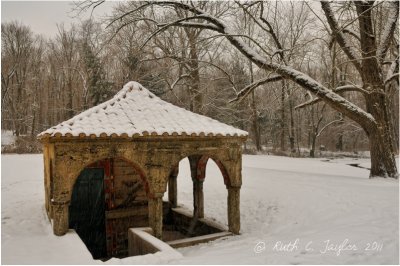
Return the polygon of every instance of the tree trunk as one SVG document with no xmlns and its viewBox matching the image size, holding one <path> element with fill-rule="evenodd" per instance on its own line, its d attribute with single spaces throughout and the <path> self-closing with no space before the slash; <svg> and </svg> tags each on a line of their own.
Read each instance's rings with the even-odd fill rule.
<svg viewBox="0 0 400 266">
<path fill-rule="evenodd" d="M 336 144 L 336 150 L 339 151 L 343 151 L 343 133 L 341 132 L 339 133 L 338 142 Z"/>
<path fill-rule="evenodd" d="M 259 125 L 258 120 L 257 108 L 255 100 L 254 90 L 253 90 L 251 95 L 250 104 L 251 111 L 252 113 L 251 118 L 254 140 L 255 145 L 257 151 L 261 151 L 261 144 L 260 137 L 261 139 L 260 133 L 260 129 Z M 250 79 L 250 84 L 254 82 L 254 79 L 252 62 L 249 59 Z"/>
<path fill-rule="evenodd" d="M 372 134 L 370 133 L 369 137 L 371 161 L 371 168 L 370 177 L 393 177 L 398 178 L 398 176 L 395 158 L 391 148 L 390 144 L 387 140 L 387 133 L 386 135 L 383 128 L 382 128 L 373 132 Z"/>
<path fill-rule="evenodd" d="M 311 142 L 310 157 L 313 158 L 315 157 L 315 150 L 317 135 L 315 132 L 312 132 L 311 135 Z"/>
<path fill-rule="evenodd" d="M 364 128 L 367 133 L 369 139 L 371 158 L 371 168 L 370 177 L 380 176 L 383 177 L 392 177 L 397 178 L 398 174 L 395 159 L 391 129 L 390 122 L 390 117 L 387 102 L 387 97 L 385 93 L 385 88 L 381 73 L 381 69 L 376 56 L 376 41 L 373 29 L 371 8 L 372 3 L 368 2 L 366 3 L 356 2 L 356 7 L 359 18 L 361 49 L 364 60 L 361 62 L 362 70 L 361 74 L 363 83 L 363 88 L 370 93 L 365 95 L 367 111 L 375 118 L 376 123 Z"/>
<path fill-rule="evenodd" d="M 285 151 L 286 150 L 285 143 L 285 118 L 286 120 L 285 113 L 285 108 L 284 104 L 285 98 L 285 89 L 286 85 L 285 80 L 282 80 L 281 97 L 281 123 L 280 142 L 280 147 L 281 151 Z"/>
<path fill-rule="evenodd" d="M 190 68 L 190 77 L 192 81 L 190 88 L 192 92 L 192 97 L 191 101 L 193 102 L 193 111 L 196 113 L 203 114 L 202 106 L 203 108 L 203 94 L 200 89 L 200 78 L 198 56 L 197 48 L 196 43 L 197 40 L 195 36 L 195 32 L 187 31 L 187 35 L 189 40 L 189 53 L 190 59 L 188 64 Z"/>
<path fill-rule="evenodd" d="M 296 152 L 295 145 L 295 131 L 294 120 L 293 107 L 293 103 L 292 92 L 289 96 L 289 102 L 290 126 L 289 134 L 290 148 L 291 154 L 293 154 Z M 288 89 L 289 91 L 289 88 Z"/>
<path fill-rule="evenodd" d="M 252 123 L 252 127 L 254 134 L 254 136 L 255 144 L 257 151 L 261 151 L 260 132 L 259 128 L 257 111 L 256 106 L 255 100 L 254 91 L 252 93 L 251 102 L 252 118 L 251 116 Z"/>
<path fill-rule="evenodd" d="M 33 112 L 33 115 L 31 127 L 30 137 L 33 141 L 35 138 L 35 132 L 36 116 L 37 118 L 36 113 L 37 113 L 35 109 L 31 112 Z"/>
<path fill-rule="evenodd" d="M 359 137 L 360 135 L 358 132 L 355 137 L 353 139 L 353 152 L 356 152 L 354 153 L 358 152 L 357 146 Z"/>
</svg>

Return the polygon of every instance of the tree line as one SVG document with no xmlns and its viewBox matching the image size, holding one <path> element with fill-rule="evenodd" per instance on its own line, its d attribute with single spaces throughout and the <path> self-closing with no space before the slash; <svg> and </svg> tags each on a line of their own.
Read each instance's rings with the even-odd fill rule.
<svg viewBox="0 0 400 266">
<path fill-rule="evenodd" d="M 248 131 L 250 135 L 245 148 L 249 151 L 267 150 L 284 155 L 299 156 L 305 153 L 313 158 L 321 150 L 356 152 L 370 150 L 372 161 L 371 175 L 398 176 L 393 155 L 398 153 L 399 112 L 398 53 L 398 2 L 339 2 L 335 3 L 241 1 L 217 2 L 195 1 L 153 1 L 147 2 L 128 2 L 117 4 L 107 20 L 86 20 L 67 29 L 62 25 L 58 25 L 58 35 L 48 40 L 32 32 L 28 26 L 16 22 L 2 23 L 2 129 L 12 130 L 17 135 L 28 135 L 33 138 L 40 132 L 110 98 L 128 81 L 135 79 L 163 99 L 197 113 L 203 114 Z M 103 1 L 79 2 L 76 8 L 88 12 Z"/>
</svg>

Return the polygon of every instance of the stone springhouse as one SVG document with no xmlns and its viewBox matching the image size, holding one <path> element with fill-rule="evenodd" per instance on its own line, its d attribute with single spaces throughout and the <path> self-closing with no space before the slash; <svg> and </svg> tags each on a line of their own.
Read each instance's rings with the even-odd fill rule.
<svg viewBox="0 0 400 266">
<path fill-rule="evenodd" d="M 148 226 L 152 228 L 155 236 L 163 240 L 163 212 L 177 206 L 177 179 L 179 162 L 187 156 L 189 160 L 193 185 L 194 206 L 193 217 L 197 219 L 204 216 L 203 185 L 207 160 L 213 159 L 221 171 L 228 194 L 228 203 L 227 210 L 229 231 L 238 235 L 240 228 L 240 189 L 242 182 L 241 170 L 242 164 L 242 145 L 247 136 L 246 132 L 207 117 L 193 113 L 162 100 L 136 82 L 129 82 L 110 100 L 81 113 L 70 119 L 41 133 L 38 137 L 43 144 L 44 164 L 45 205 L 48 216 L 52 221 L 54 235 L 62 236 L 71 228 L 76 230 L 95 257 L 116 256 L 126 251 L 127 228 Z M 163 204 L 162 197 L 168 189 L 168 203 Z M 104 243 L 98 247 L 95 243 Z"/>
</svg>

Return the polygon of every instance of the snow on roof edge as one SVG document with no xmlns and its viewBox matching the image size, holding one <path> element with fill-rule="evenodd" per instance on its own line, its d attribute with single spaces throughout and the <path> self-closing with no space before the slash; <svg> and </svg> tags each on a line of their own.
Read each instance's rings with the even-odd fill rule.
<svg viewBox="0 0 400 266">
<path fill-rule="evenodd" d="M 144 136 L 181 136 L 204 137 L 248 137 L 248 132 L 223 123 L 217 120 L 198 114 L 189 111 L 185 109 L 164 101 L 145 88 L 139 82 L 131 81 L 124 85 L 122 89 L 111 99 L 103 103 L 88 109 L 79 114 L 44 131 L 37 135 L 38 139 L 57 137 L 89 137 L 93 138 L 100 137 L 121 137 L 126 138 Z M 150 128 L 145 128 L 141 127 L 142 121 L 135 121 L 136 117 L 143 110 L 135 108 L 132 104 L 124 103 L 129 109 L 134 109 L 131 116 L 125 115 L 125 111 L 121 106 L 117 110 L 116 105 L 126 102 L 126 98 L 132 98 L 134 104 L 140 105 L 140 99 L 151 101 L 149 105 L 161 105 L 161 109 L 151 110 L 156 113 L 162 111 L 167 113 L 171 111 L 180 115 L 184 115 L 184 119 L 190 118 L 196 122 L 191 121 L 189 126 L 183 123 L 178 119 L 173 120 L 169 117 L 163 118 L 166 122 L 162 120 L 160 128 L 155 128 L 161 121 L 159 117 L 153 118 L 153 126 L 145 123 Z M 74 125 L 85 119 L 98 119 L 96 126 L 102 124 L 109 123 L 110 128 L 107 129 L 103 127 L 103 133 L 95 127 L 90 128 L 85 124 L 77 129 L 73 129 Z M 100 117 L 99 112 L 107 113 L 106 109 L 113 110 L 125 119 L 124 124 L 118 124 L 112 119 L 105 116 Z M 208 124 L 209 128 L 202 128 L 202 124 Z M 203 122 L 197 125 L 197 120 Z M 171 124 L 178 125 L 174 128 Z M 143 128 L 138 130 L 136 127 Z M 128 123 L 133 125 L 132 127 Z"/>
</svg>

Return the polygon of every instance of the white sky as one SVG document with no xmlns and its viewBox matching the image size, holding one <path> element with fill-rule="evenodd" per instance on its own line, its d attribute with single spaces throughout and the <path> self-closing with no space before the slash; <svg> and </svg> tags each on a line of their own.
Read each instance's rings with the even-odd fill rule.
<svg viewBox="0 0 400 266">
<path fill-rule="evenodd" d="M 47 37 L 54 37 L 57 33 L 57 28 L 56 24 L 64 23 L 67 28 L 69 28 L 70 23 L 89 18 L 91 12 L 87 11 L 78 18 L 76 17 L 76 13 L 72 12 L 74 6 L 72 1 L 1 1 L 1 22 L 7 22 L 16 20 L 21 22 L 26 25 L 30 26 L 34 33 L 42 34 Z M 114 2 L 106 2 L 95 9 L 93 13 L 94 18 L 112 14 L 112 6 L 116 3 Z"/>
</svg>

